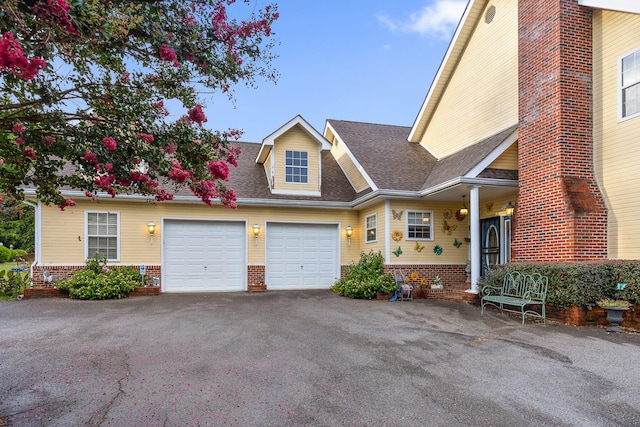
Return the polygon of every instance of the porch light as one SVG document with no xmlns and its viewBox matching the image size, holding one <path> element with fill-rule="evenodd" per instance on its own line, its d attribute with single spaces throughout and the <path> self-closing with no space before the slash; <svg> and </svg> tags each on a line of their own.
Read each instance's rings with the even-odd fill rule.
<svg viewBox="0 0 640 427">
<path fill-rule="evenodd" d="M 461 208 L 460 207 L 459 212 L 462 217 L 466 217 L 468 215 L 469 211 L 466 205 L 465 201 L 466 195 L 462 195 L 463 200 L 463 204 Z"/>
<path fill-rule="evenodd" d="M 149 221 L 147 225 L 147 228 L 150 236 L 153 237 L 155 233 L 156 226 L 154 222 L 153 221 Z"/>
<path fill-rule="evenodd" d="M 348 241 L 348 246 L 350 246 L 350 243 L 353 232 L 353 228 L 349 225 L 348 225 L 345 230 L 346 230 L 346 233 Z"/>
<path fill-rule="evenodd" d="M 513 205 L 511 201 L 510 201 L 508 205 L 506 206 L 505 211 L 506 215 L 509 217 L 513 216 L 515 210 L 515 206 Z"/>
<path fill-rule="evenodd" d="M 258 237 L 260 232 L 260 228 L 261 228 L 259 224 L 254 224 L 252 228 L 253 229 L 253 233 L 255 238 L 256 246 L 258 245 Z"/>
</svg>

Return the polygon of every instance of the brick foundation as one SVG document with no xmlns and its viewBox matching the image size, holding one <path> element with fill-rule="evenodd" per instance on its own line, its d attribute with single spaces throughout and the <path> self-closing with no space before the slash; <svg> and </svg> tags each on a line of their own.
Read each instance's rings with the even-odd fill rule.
<svg viewBox="0 0 640 427">
<path fill-rule="evenodd" d="M 512 261 L 546 261 L 559 262 L 603 259 L 607 258 L 607 216 L 604 201 L 594 177 L 593 164 L 592 69 L 592 13 L 590 8 L 578 6 L 578 0 L 519 0 L 519 71 L 519 190 L 516 213 L 513 222 Z"/>
<path fill-rule="evenodd" d="M 40 289 L 53 288 L 56 282 L 63 279 L 70 278 L 74 272 L 78 271 L 84 268 L 84 265 L 51 266 L 49 265 L 37 265 L 33 267 L 32 284 L 32 288 Z M 146 271 L 145 282 L 146 286 L 153 286 L 153 278 L 161 278 L 161 266 L 157 265 L 146 265 Z M 124 267 L 124 265 L 109 265 L 109 268 L 117 268 Z M 52 277 L 51 281 L 46 281 L 44 277 L 48 275 Z M 141 265 L 131 265 L 134 269 L 139 269 Z"/>
</svg>

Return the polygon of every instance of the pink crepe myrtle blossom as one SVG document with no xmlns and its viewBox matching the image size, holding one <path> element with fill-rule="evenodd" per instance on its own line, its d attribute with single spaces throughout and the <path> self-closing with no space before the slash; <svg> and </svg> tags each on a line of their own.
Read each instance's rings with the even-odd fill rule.
<svg viewBox="0 0 640 427">
<path fill-rule="evenodd" d="M 22 123 L 17 123 L 13 125 L 12 130 L 14 133 L 19 134 L 26 132 L 26 128 L 24 124 Z"/>
<path fill-rule="evenodd" d="M 137 136 L 138 138 L 143 140 L 147 142 L 148 143 L 153 143 L 154 141 L 154 136 L 150 134 L 142 133 L 138 133 Z"/>
<path fill-rule="evenodd" d="M 30 147 L 26 147 L 22 152 L 24 156 L 34 161 L 38 160 L 34 149 Z"/>
<path fill-rule="evenodd" d="M 167 175 L 169 178 L 181 183 L 185 182 L 192 176 L 191 172 L 183 170 L 179 162 L 174 160 L 172 163 L 172 169 Z"/>
<path fill-rule="evenodd" d="M 162 44 L 159 48 L 159 55 L 161 59 L 168 62 L 172 62 L 176 61 L 177 57 L 177 55 L 171 47 L 170 47 L 166 44 Z"/>
<path fill-rule="evenodd" d="M 193 194 L 200 198 L 203 202 L 209 206 L 212 206 L 212 202 L 211 199 L 219 196 L 215 186 L 214 182 L 206 180 L 202 180 L 189 186 Z"/>
<path fill-rule="evenodd" d="M 107 137 L 103 138 L 103 143 L 106 148 L 112 151 L 115 151 L 117 147 L 117 144 L 114 138 L 112 137 Z"/>
<path fill-rule="evenodd" d="M 25 142 L 24 138 L 20 137 L 17 137 L 15 141 L 18 146 L 21 146 L 25 144 Z"/>
<path fill-rule="evenodd" d="M 23 49 L 19 42 L 14 37 L 12 32 L 8 31 L 0 36 L 0 71 L 8 71 L 24 80 L 32 80 L 38 73 L 42 69 L 46 68 L 46 62 L 40 57 L 27 58 L 24 53 Z"/>
<path fill-rule="evenodd" d="M 220 179 L 226 181 L 228 180 L 229 173 L 230 171 L 229 166 L 226 162 L 222 160 L 216 161 L 209 161 L 207 165 L 211 175 L 213 179 Z"/>
<path fill-rule="evenodd" d="M 200 126 L 205 122 L 207 122 L 207 119 L 203 112 L 202 107 L 199 103 L 196 106 L 189 110 L 188 111 L 188 115 L 189 119 L 196 123 Z"/>
<path fill-rule="evenodd" d="M 76 206 L 76 202 L 73 201 L 73 200 L 67 198 L 64 201 L 59 207 L 61 211 L 64 211 L 67 207 L 71 207 Z"/>
<path fill-rule="evenodd" d="M 155 198 L 157 202 L 173 200 L 174 195 L 165 191 L 164 189 L 160 189 L 155 195 Z"/>
<path fill-rule="evenodd" d="M 94 166 L 98 165 L 98 160 L 96 156 L 92 151 L 86 150 L 84 156 L 81 158 L 91 165 Z"/>
<path fill-rule="evenodd" d="M 100 187 L 104 190 L 107 191 L 112 185 L 115 181 L 116 179 L 115 175 L 111 174 L 107 174 L 109 175 L 102 175 L 98 177 L 96 177 L 93 181 L 95 185 Z"/>
<path fill-rule="evenodd" d="M 55 137 L 52 135 L 42 136 L 42 143 L 47 146 L 49 147 L 50 146 L 55 142 Z"/>
<path fill-rule="evenodd" d="M 146 182 L 149 180 L 149 176 L 147 174 L 137 171 L 131 171 L 129 175 L 132 181 L 142 182 Z"/>
<path fill-rule="evenodd" d="M 169 154 L 174 154 L 177 150 L 178 146 L 174 143 L 170 143 L 164 147 L 165 151 Z"/>
</svg>

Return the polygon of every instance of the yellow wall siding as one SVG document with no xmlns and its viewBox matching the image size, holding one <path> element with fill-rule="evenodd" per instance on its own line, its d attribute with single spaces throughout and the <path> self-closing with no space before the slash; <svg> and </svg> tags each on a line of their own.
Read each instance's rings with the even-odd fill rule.
<svg viewBox="0 0 640 427">
<path fill-rule="evenodd" d="M 367 253 L 371 251 L 376 252 L 380 252 L 384 255 L 386 250 L 385 243 L 385 237 L 387 233 L 385 225 L 385 206 L 384 202 L 381 202 L 360 212 L 358 228 L 360 232 L 358 236 L 359 237 L 358 241 L 361 246 L 363 251 Z M 376 241 L 372 242 L 366 242 L 366 218 L 372 214 L 377 214 L 377 220 Z"/>
<path fill-rule="evenodd" d="M 275 178 L 274 189 L 279 190 L 310 191 L 320 191 L 319 172 L 319 147 L 317 141 L 314 140 L 298 126 L 295 126 L 274 141 L 273 151 L 275 170 Z M 305 151 L 308 152 L 308 184 L 294 184 L 285 182 L 285 150 Z"/>
<path fill-rule="evenodd" d="M 356 192 L 359 192 L 369 188 L 369 185 L 364 177 L 355 164 L 345 151 L 344 146 L 336 141 L 332 146 L 332 153 L 341 167 L 350 182 L 354 188 Z"/>
<path fill-rule="evenodd" d="M 455 70 L 421 141 L 436 157 L 442 158 L 512 125 L 518 122 L 518 61 L 517 57 L 518 29 L 517 2 L 512 0 L 495 0 L 488 2 L 487 7 L 492 5 L 496 7 L 495 19 L 488 25 L 482 17 Z"/>
<path fill-rule="evenodd" d="M 490 168 L 509 170 L 518 170 L 518 146 L 517 142 L 513 144 L 494 161 L 487 167 Z"/>
<path fill-rule="evenodd" d="M 392 252 L 402 247 L 402 254 L 397 257 L 392 253 L 389 261 L 393 264 L 426 264 L 449 263 L 466 263 L 468 256 L 468 244 L 464 240 L 468 235 L 468 217 L 461 221 L 457 221 L 455 217 L 456 210 L 460 208 L 459 204 L 438 203 L 425 201 L 391 201 L 390 206 L 390 229 L 388 233 Z M 433 211 L 433 240 L 407 240 L 407 210 L 416 211 Z M 403 237 L 401 241 L 390 240 L 393 231 L 402 231 Z M 441 255 L 436 255 L 433 248 L 438 244 L 442 249 Z M 451 213 L 451 218 L 445 220 L 444 212 L 447 208 Z M 458 247 L 454 246 L 454 240 L 463 243 Z M 423 247 L 420 251 L 415 246 Z M 392 215 L 395 210 L 396 216 Z M 400 219 L 396 219 L 399 214 Z"/>
<path fill-rule="evenodd" d="M 620 259 L 640 258 L 640 242 L 636 237 L 640 232 L 640 224 L 637 220 L 636 215 L 640 208 L 640 200 L 629 192 L 640 180 L 640 152 L 638 148 L 638 135 L 640 135 L 640 117 L 618 121 L 618 107 L 620 100 L 618 85 L 620 57 L 640 49 L 640 38 L 633 36 L 640 34 L 640 15 L 597 10 L 594 13 L 594 71 L 594 168 L 599 185 L 604 194 L 608 210 L 608 230 L 609 258 Z"/>
<path fill-rule="evenodd" d="M 294 208 L 239 207 L 233 210 L 220 206 L 209 207 L 200 203 L 189 204 L 167 203 L 124 202 L 111 200 L 105 200 L 98 203 L 78 199 L 77 206 L 61 211 L 55 207 L 43 207 L 42 216 L 44 224 L 42 238 L 43 242 L 41 258 L 43 264 L 84 264 L 85 258 L 84 211 L 120 212 L 120 264 L 160 264 L 162 247 L 162 219 L 188 219 L 232 220 L 245 221 L 247 225 L 247 255 L 249 264 L 264 264 L 265 237 L 267 221 L 331 224 L 339 225 L 341 264 L 348 264 L 358 259 L 361 249 L 359 238 L 362 232 L 357 226 L 359 221 L 358 212 L 349 210 L 308 209 Z M 152 242 L 147 231 L 147 224 L 150 220 L 156 223 L 156 232 Z M 351 246 L 348 245 L 345 228 L 350 224 L 354 229 Z M 257 246 L 252 230 L 252 225 L 258 223 L 261 227 Z"/>
</svg>

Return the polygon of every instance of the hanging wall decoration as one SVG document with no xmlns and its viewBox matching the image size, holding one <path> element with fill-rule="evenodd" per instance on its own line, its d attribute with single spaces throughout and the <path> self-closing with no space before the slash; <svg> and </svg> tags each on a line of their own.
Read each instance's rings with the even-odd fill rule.
<svg viewBox="0 0 640 427">
<path fill-rule="evenodd" d="M 404 211 L 400 210 L 402 211 L 397 212 L 394 210 L 392 210 L 393 220 L 397 220 L 400 221 L 402 220 L 402 216 Z"/>
<path fill-rule="evenodd" d="M 439 245 L 435 245 L 433 249 L 434 254 L 438 256 L 442 254 L 443 250 L 441 246 Z"/>
<path fill-rule="evenodd" d="M 394 241 L 401 241 L 403 237 L 403 233 L 401 231 L 397 231 L 397 230 L 392 232 L 391 237 Z"/>
<path fill-rule="evenodd" d="M 422 252 L 422 251 L 425 247 L 424 245 L 420 245 L 419 242 L 416 242 L 414 248 L 414 250 L 418 252 Z"/>
<path fill-rule="evenodd" d="M 443 222 L 442 230 L 443 232 L 449 234 L 447 235 L 451 235 L 453 231 L 454 231 L 457 229 L 457 225 L 454 224 L 454 225 L 449 224 L 447 220 L 445 219 Z"/>
<path fill-rule="evenodd" d="M 392 252 L 396 257 L 398 257 L 402 254 L 402 250 L 400 246 L 396 249 L 396 250 Z"/>
<path fill-rule="evenodd" d="M 458 248 L 464 243 L 462 242 L 457 240 L 457 238 L 454 238 L 453 246 L 456 246 L 454 247 Z"/>
<path fill-rule="evenodd" d="M 446 209 L 443 211 L 443 215 L 444 219 L 448 219 L 447 220 L 452 218 L 452 211 L 450 209 Z"/>
</svg>

